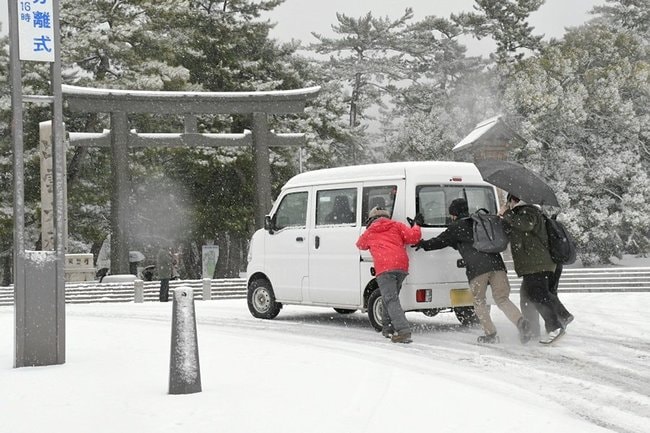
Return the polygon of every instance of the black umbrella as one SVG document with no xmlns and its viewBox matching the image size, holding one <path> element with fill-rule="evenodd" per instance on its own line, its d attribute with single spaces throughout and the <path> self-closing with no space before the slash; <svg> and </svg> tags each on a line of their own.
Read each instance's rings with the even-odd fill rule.
<svg viewBox="0 0 650 433">
<path fill-rule="evenodd" d="M 496 160 L 486 160 L 475 163 L 485 181 L 501 189 L 506 191 L 528 203 L 534 204 L 554 206 L 559 206 L 555 193 L 539 175 L 533 172 L 522 165 L 515 162 Z"/>
</svg>

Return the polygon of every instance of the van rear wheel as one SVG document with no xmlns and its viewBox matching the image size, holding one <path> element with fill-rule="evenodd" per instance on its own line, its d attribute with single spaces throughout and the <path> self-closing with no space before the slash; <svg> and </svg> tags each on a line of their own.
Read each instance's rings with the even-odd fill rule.
<svg viewBox="0 0 650 433">
<path fill-rule="evenodd" d="M 461 325 L 468 327 L 478 325 L 479 321 L 478 317 L 475 312 L 474 307 L 467 306 L 465 307 L 455 307 L 454 312 Z"/>
<path fill-rule="evenodd" d="M 376 331 L 380 332 L 382 329 L 384 310 L 384 306 L 382 297 L 379 289 L 375 289 L 370 295 L 368 299 L 368 303 L 367 307 L 369 319 L 371 324 L 375 329 Z"/>
<path fill-rule="evenodd" d="M 338 308 L 334 308 L 335 311 L 340 314 L 351 314 L 355 312 L 357 310 L 353 309 L 348 309 Z"/>
<path fill-rule="evenodd" d="M 425 316 L 430 317 L 435 317 L 440 311 L 440 309 L 429 309 L 425 310 L 422 310 L 422 312 Z"/>
<path fill-rule="evenodd" d="M 273 290 L 269 281 L 265 279 L 255 279 L 249 285 L 247 295 L 247 301 L 249 310 L 255 318 L 272 319 L 278 315 L 282 307 L 281 303 L 276 302 Z"/>
</svg>

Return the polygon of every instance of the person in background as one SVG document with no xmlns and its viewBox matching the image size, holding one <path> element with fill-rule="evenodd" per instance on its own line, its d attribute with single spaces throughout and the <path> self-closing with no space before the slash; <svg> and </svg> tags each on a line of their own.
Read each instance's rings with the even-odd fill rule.
<svg viewBox="0 0 650 433">
<path fill-rule="evenodd" d="M 416 244 L 416 250 L 423 249 L 427 251 L 451 247 L 458 250 L 466 265 L 466 272 L 473 298 L 474 308 L 485 334 L 477 338 L 478 343 L 498 343 L 497 330 L 490 316 L 490 312 L 486 302 L 487 285 L 490 285 L 493 297 L 497 306 L 518 329 L 520 341 L 525 345 L 531 338 L 528 322 L 523 318 L 521 313 L 509 298 L 510 288 L 505 265 L 500 253 L 487 253 L 476 250 L 473 246 L 473 222 L 469 217 L 468 203 L 465 199 L 459 198 L 452 201 L 449 207 L 449 212 L 452 221 L 445 231 L 436 237 L 428 240 L 422 240 Z"/>
<path fill-rule="evenodd" d="M 180 279 L 180 274 L 179 270 L 180 264 L 180 253 L 177 247 L 173 247 L 170 249 L 171 263 L 171 280 L 175 280 Z"/>
<path fill-rule="evenodd" d="M 170 250 L 166 248 L 160 248 L 160 249 L 157 255 L 156 268 L 160 281 L 159 302 L 167 302 L 169 298 L 169 282 L 172 276 L 172 256 Z"/>
<path fill-rule="evenodd" d="M 540 343 L 550 344 L 565 333 L 564 327 L 557 312 L 563 307 L 558 298 L 550 291 L 550 284 L 554 282 L 554 274 L 556 266 L 551 257 L 548 247 L 548 237 L 542 213 L 538 206 L 528 204 L 509 193 L 506 202 L 499 212 L 508 228 L 515 271 L 519 277 L 522 277 L 521 296 L 534 306 L 544 320 L 547 336 L 540 338 Z"/>
<path fill-rule="evenodd" d="M 384 314 L 382 320 L 382 334 L 396 343 L 410 343 L 412 339 L 411 329 L 399 300 L 399 294 L 404 280 L 408 274 L 409 264 L 408 256 L 405 248 L 406 244 L 415 245 L 421 238 L 421 216 L 416 216 L 412 227 L 400 222 L 391 220 L 389 212 L 384 209 L 376 207 L 370 211 L 365 230 L 356 242 L 356 246 L 361 250 L 369 250 L 373 258 L 376 278 L 384 305 Z"/>
</svg>

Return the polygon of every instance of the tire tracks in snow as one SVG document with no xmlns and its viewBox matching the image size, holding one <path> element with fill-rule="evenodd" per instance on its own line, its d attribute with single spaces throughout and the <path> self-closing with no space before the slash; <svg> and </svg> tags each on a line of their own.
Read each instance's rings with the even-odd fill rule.
<svg viewBox="0 0 650 433">
<path fill-rule="evenodd" d="M 553 346 L 541 346 L 533 342 L 523 346 L 514 341 L 493 345 L 479 345 L 474 342 L 478 331 L 460 327 L 456 324 L 408 318 L 413 324 L 415 342 L 407 346 L 393 344 L 369 327 L 366 316 L 357 314 L 343 316 L 314 311 L 309 313 L 284 312 L 273 321 L 227 316 L 220 317 L 198 315 L 196 325 L 216 328 L 216 332 L 258 331 L 260 336 L 245 333 L 246 338 L 275 338 L 285 343 L 309 345 L 366 359 L 371 352 L 374 361 L 426 373 L 468 383 L 478 376 L 477 385 L 482 386 L 494 380 L 544 397 L 589 422 L 618 433 L 646 433 L 650 420 L 650 373 L 647 368 L 650 349 L 650 344 L 642 338 L 634 340 L 624 336 L 602 336 L 592 331 L 571 331 Z M 112 317 L 140 320 L 169 322 L 170 318 L 164 311 L 139 313 L 110 311 L 105 314 L 74 314 L 81 316 Z M 449 364 L 462 365 L 467 368 L 460 371 L 443 367 Z M 408 351 L 408 356 L 395 356 L 395 351 Z"/>
</svg>

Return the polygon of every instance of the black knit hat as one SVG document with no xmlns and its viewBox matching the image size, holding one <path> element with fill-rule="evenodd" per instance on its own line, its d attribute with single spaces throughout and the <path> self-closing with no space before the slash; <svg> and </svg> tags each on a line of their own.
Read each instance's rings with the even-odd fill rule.
<svg viewBox="0 0 650 433">
<path fill-rule="evenodd" d="M 510 193 L 508 193 L 506 198 L 506 202 L 510 202 L 511 200 L 515 202 L 519 202 L 520 200 L 519 198 Z"/>
<path fill-rule="evenodd" d="M 469 213 L 468 205 L 466 200 L 462 198 L 459 198 L 452 201 L 449 207 L 449 214 L 458 217 L 467 216 Z"/>
</svg>

